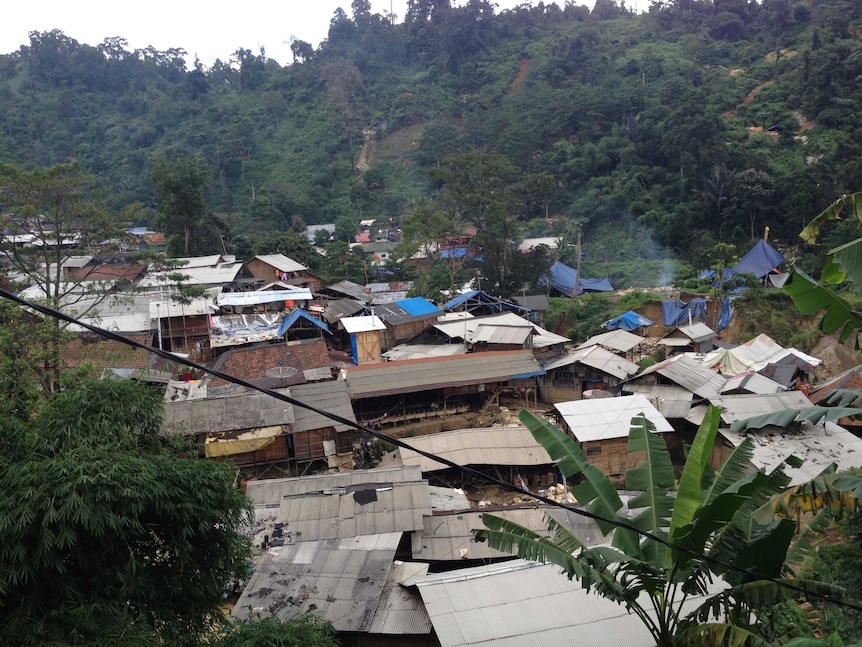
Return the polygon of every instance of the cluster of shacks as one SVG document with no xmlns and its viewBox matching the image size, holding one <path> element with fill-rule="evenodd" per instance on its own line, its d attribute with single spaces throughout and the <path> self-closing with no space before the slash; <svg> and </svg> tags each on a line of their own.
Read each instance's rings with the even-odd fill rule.
<svg viewBox="0 0 862 647">
<path fill-rule="evenodd" d="M 81 331 L 62 351 L 68 365 L 91 362 L 118 376 L 164 385 L 165 397 L 164 433 L 193 436 L 212 460 L 231 460 L 257 478 L 247 482 L 247 493 L 256 508 L 256 538 L 264 551 L 233 612 L 238 617 L 260 614 L 288 618 L 312 611 L 334 624 L 341 638 L 357 645 L 417 645 L 428 646 L 556 644 L 612 645 L 624 637 L 634 645 L 649 642 L 638 620 L 618 606 L 584 592 L 551 567 L 522 562 L 471 540 L 484 509 L 464 494 L 480 472 L 538 493 L 561 480 L 552 460 L 524 427 L 512 422 L 489 426 L 483 414 L 503 403 L 543 410 L 580 444 L 591 461 L 616 480 L 638 459 L 626 451 L 631 417 L 644 413 L 680 460 L 710 404 L 721 408 L 721 429 L 711 460 L 716 464 L 746 436 L 756 440 L 750 469 L 771 469 L 793 455 L 804 462 L 789 472 L 797 483 L 836 463 L 842 468 L 862 466 L 862 442 L 844 425 L 799 423 L 786 428 L 734 425 L 762 414 L 813 407 L 833 388 L 858 386 L 860 371 L 852 369 L 824 385 L 816 385 L 819 360 L 761 335 L 738 347 L 724 346 L 704 322 L 697 303 L 666 308 L 675 319 L 660 340 L 668 359 L 641 370 L 646 330 L 655 324 L 634 312 L 608 322 L 608 330 L 578 345 L 541 327 L 547 297 L 533 294 L 508 302 L 474 289 L 441 304 L 409 296 L 410 284 L 326 284 L 300 264 L 277 253 L 242 262 L 223 256 L 185 259 L 183 284 L 205 288 L 207 296 L 179 300 L 175 277 L 145 269 L 127 273 L 128 288 L 99 303 L 82 319 L 205 365 L 206 371 L 191 371 L 151 353 Z M 588 545 L 606 541 L 592 521 L 571 511 L 538 507 L 517 497 L 498 512 L 537 531 L 545 527 L 544 514 L 551 514 Z M 408 446 L 378 456 L 352 422 L 382 430 L 422 425 L 423 434 L 404 438 Z M 282 393 L 341 419 L 284 402 L 224 378 L 223 374 Z M 473 467 L 473 481 L 452 465 Z M 87 295 L 79 295 L 71 308 L 79 310 Z M 446 464 L 426 457 L 426 452 L 448 460 Z M 82 258 L 73 271 L 87 267 Z"/>
</svg>

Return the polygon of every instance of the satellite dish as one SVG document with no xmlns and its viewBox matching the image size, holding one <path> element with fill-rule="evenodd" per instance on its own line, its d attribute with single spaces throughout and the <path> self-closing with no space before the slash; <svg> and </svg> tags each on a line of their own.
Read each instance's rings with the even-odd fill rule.
<svg viewBox="0 0 862 647">
<path fill-rule="evenodd" d="M 298 373 L 298 371 L 295 367 L 289 366 L 278 366 L 265 370 L 265 377 L 278 378 L 288 378 Z"/>
</svg>

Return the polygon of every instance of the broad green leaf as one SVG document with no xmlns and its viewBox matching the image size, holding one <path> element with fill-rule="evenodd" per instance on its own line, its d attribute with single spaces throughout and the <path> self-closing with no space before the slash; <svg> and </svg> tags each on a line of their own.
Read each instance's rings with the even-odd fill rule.
<svg viewBox="0 0 862 647">
<path fill-rule="evenodd" d="M 840 220 L 843 212 L 845 208 L 849 208 L 850 215 L 853 217 L 862 225 L 862 192 L 848 195 L 843 195 L 830 205 L 822 212 L 815 217 L 800 233 L 800 237 L 806 242 L 810 244 L 814 244 L 821 231 L 822 227 L 831 221 Z"/>
<path fill-rule="evenodd" d="M 645 509 L 631 520 L 633 526 L 663 538 L 666 537 L 666 529 L 673 507 L 673 500 L 667 494 L 674 484 L 674 472 L 664 439 L 654 433 L 655 425 L 642 414 L 631 419 L 628 449 L 629 454 L 643 454 L 643 461 L 638 465 L 626 470 L 626 489 L 641 492 L 630 500 L 628 505 L 632 509 L 644 508 Z M 654 561 L 662 554 L 665 547 L 654 541 L 648 541 L 643 544 L 645 557 Z"/>
<path fill-rule="evenodd" d="M 680 480 L 670 525 L 669 534 L 671 541 L 675 541 L 681 528 L 691 523 L 698 509 L 702 504 L 703 493 L 701 488 L 705 471 L 709 464 L 709 458 L 717 432 L 720 416 L 720 410 L 710 405 L 690 448 Z"/>
<path fill-rule="evenodd" d="M 831 521 L 831 517 L 827 509 L 821 509 L 798 533 L 795 539 L 789 547 L 786 558 L 786 570 L 792 573 L 789 565 L 801 565 L 807 557 L 815 551 L 816 547 L 812 542 L 813 539 L 821 535 L 830 525 Z"/>
<path fill-rule="evenodd" d="M 578 559 L 570 549 L 572 536 L 567 537 L 570 541 L 567 546 L 559 544 L 551 538 L 544 537 L 525 527 L 501 517 L 486 513 L 481 516 L 486 529 L 474 530 L 474 540 L 480 542 L 487 541 L 489 546 L 500 551 L 510 553 L 515 552 L 519 558 L 540 563 L 552 563 L 561 567 L 569 579 L 577 577 L 587 589 L 593 581 L 600 578 L 586 562 Z M 582 548 L 581 544 L 575 548 Z"/>
<path fill-rule="evenodd" d="M 808 638 L 800 637 L 794 638 L 783 644 L 783 647 L 845 647 L 845 644 L 837 633 L 834 633 L 822 640 L 815 638 Z"/>
<path fill-rule="evenodd" d="M 786 428 L 803 421 L 815 424 L 822 422 L 834 422 L 846 417 L 855 418 L 862 416 L 862 409 L 853 407 L 829 407 L 814 406 L 801 409 L 787 409 L 745 419 L 734 422 L 731 426 L 732 431 L 745 431 L 751 429 L 758 429 L 768 426 L 773 426 Z"/>
<path fill-rule="evenodd" d="M 737 568 L 750 570 L 761 577 L 779 577 L 784 564 L 788 548 L 793 538 L 795 530 L 795 525 L 790 519 L 778 519 L 764 528 L 749 540 L 738 550 L 733 563 Z M 742 575 L 743 581 L 757 577 L 750 575 Z"/>
<path fill-rule="evenodd" d="M 784 287 L 784 291 L 790 296 L 797 308 L 804 314 L 812 314 L 826 310 L 818 324 L 817 328 L 830 335 L 840 330 L 839 341 L 843 343 L 856 331 L 862 328 L 862 313 L 855 311 L 852 304 L 825 286 L 820 284 L 799 268 L 794 267 L 788 280 Z"/>
<path fill-rule="evenodd" d="M 844 492 L 850 491 L 857 498 L 862 497 L 862 478 L 856 476 L 846 475 L 842 475 L 835 478 L 832 484 L 837 490 Z"/>
<path fill-rule="evenodd" d="M 690 524 L 679 529 L 674 542 L 696 553 L 702 553 L 706 543 L 715 533 L 720 531 L 731 523 L 739 511 L 751 498 L 753 494 L 768 484 L 768 476 L 762 472 L 755 472 L 746 475 L 729 486 L 709 503 L 704 505 L 697 510 L 694 518 Z M 683 555 L 679 566 L 684 567 L 688 562 L 688 557 Z"/>
<path fill-rule="evenodd" d="M 677 636 L 680 640 L 680 644 L 691 645 L 710 645 L 726 647 L 772 647 L 770 643 L 754 632 L 743 627 L 727 623 L 714 623 L 702 623 L 688 625 Z"/>
<path fill-rule="evenodd" d="M 843 588 L 830 584 L 815 580 L 795 578 L 780 578 L 775 582 L 768 580 L 759 580 L 746 583 L 733 587 L 731 594 L 738 600 L 745 603 L 754 608 L 773 605 L 783 601 L 797 599 L 802 596 L 799 589 L 803 590 L 819 597 L 826 597 L 836 600 L 842 600 L 846 593 Z M 779 582 L 790 586 L 782 586 Z"/>
<path fill-rule="evenodd" d="M 519 414 L 520 420 L 529 430 L 537 442 L 543 446 L 567 479 L 579 473 L 583 475 L 584 481 L 572 490 L 578 502 L 590 512 L 601 517 L 595 521 L 605 536 L 617 527 L 604 519 L 617 519 L 617 513 L 622 507 L 622 502 L 616 489 L 608 477 L 588 461 L 583 451 L 573 438 L 548 422 L 524 409 Z M 638 537 L 633 532 L 618 529 L 615 536 L 629 535 L 622 540 L 628 548 L 636 550 Z"/>
<path fill-rule="evenodd" d="M 829 392 L 826 397 L 822 402 L 829 406 L 834 406 L 845 407 L 862 401 L 862 390 L 858 389 L 836 389 Z"/>
<path fill-rule="evenodd" d="M 741 444 L 733 449 L 731 453 L 714 473 L 713 481 L 704 492 L 703 497 L 704 506 L 708 504 L 717 496 L 745 476 L 750 467 L 750 463 L 754 448 L 754 441 L 750 438 L 745 438 Z"/>
</svg>

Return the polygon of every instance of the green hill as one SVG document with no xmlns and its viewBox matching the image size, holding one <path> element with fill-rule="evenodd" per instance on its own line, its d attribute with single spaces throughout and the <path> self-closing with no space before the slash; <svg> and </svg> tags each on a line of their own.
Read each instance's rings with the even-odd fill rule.
<svg viewBox="0 0 862 647">
<path fill-rule="evenodd" d="M 861 149 L 862 4 L 845 0 L 772 0 L 760 4 L 731 0 L 654 3 L 649 13 L 635 16 L 611 0 L 599 0 L 595 9 L 548 3 L 494 14 L 491 2 L 474 0 L 455 8 L 446 0 L 415 0 L 402 24 L 393 24 L 353 2 L 356 14 L 337 13 L 319 50 L 297 40 L 295 63 L 282 67 L 258 53 L 240 49 L 227 61 L 187 63 L 183 49 L 129 51 L 120 37 L 86 45 L 59 31 L 35 33 L 16 53 L 0 57 L 0 161 L 27 168 L 76 160 L 100 180 L 113 211 L 141 202 L 137 225 L 154 221 L 149 171 L 156 160 L 177 153 L 202 160 L 213 172 L 206 203 L 236 235 L 335 221 L 348 232 L 363 218 L 391 218 L 396 229 L 424 198 L 473 222 L 477 215 L 451 200 L 452 179 L 438 174 L 458 154 L 494 155 L 512 167 L 503 179 L 511 192 L 512 225 L 505 235 L 560 235 L 573 246 L 580 229 L 588 262 L 674 255 L 696 268 L 714 264 L 718 242 L 735 244 L 742 253 L 767 225 L 776 244 L 794 243 L 801 225 L 840 194 L 859 189 Z"/>
</svg>

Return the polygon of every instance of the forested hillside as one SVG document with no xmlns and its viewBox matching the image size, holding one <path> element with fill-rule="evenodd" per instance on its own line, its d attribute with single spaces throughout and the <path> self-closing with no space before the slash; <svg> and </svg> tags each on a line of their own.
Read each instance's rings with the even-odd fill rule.
<svg viewBox="0 0 862 647">
<path fill-rule="evenodd" d="M 349 12 L 335 12 L 326 41 L 316 50 L 300 40 L 293 43 L 295 62 L 282 67 L 260 52 L 238 49 L 228 61 L 188 61 L 183 49 L 129 51 L 122 37 L 86 45 L 59 31 L 33 33 L 17 52 L 0 57 L 0 160 L 26 169 L 76 160 L 100 180 L 112 211 L 136 205 L 135 224 L 154 223 L 152 169 L 156 161 L 177 153 L 202 161 L 212 172 L 205 199 L 229 241 L 254 231 L 300 229 L 306 224 L 337 222 L 339 235 L 354 231 L 361 218 L 391 218 L 397 228 L 417 207 L 436 210 L 500 237 L 564 234 L 572 244 L 581 230 L 588 260 L 673 253 L 696 268 L 715 262 L 717 243 L 734 243 L 743 251 L 769 225 L 771 240 L 794 242 L 803 224 L 841 194 L 860 189 L 862 154 L 862 3 L 846 0 L 693 0 L 654 3 L 648 14 L 634 15 L 612 0 L 599 0 L 592 12 L 583 6 L 538 3 L 495 14 L 488 0 L 471 0 L 456 8 L 447 0 L 412 0 L 403 24 L 370 13 L 368 1 L 353 0 Z M 493 175 L 495 205 L 467 199 L 482 192 L 470 174 Z"/>
</svg>

